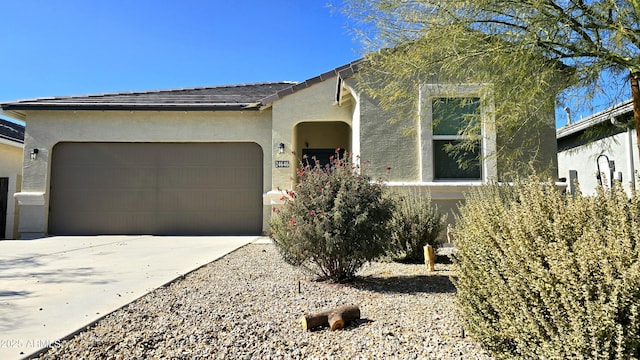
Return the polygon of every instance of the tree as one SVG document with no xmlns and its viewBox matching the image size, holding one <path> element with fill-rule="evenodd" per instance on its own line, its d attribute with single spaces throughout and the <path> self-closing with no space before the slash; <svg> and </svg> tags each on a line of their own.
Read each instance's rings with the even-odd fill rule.
<svg viewBox="0 0 640 360">
<path fill-rule="evenodd" d="M 541 122 L 537 119 L 528 120 L 551 106 L 562 106 L 563 98 L 555 96 L 567 89 L 584 89 L 588 99 L 603 87 L 599 76 L 606 71 L 617 77 L 621 75 L 629 78 L 634 105 L 635 128 L 640 130 L 640 91 L 637 84 L 640 74 L 640 0 L 462 0 L 452 1 L 430 0 L 346 0 L 344 10 L 358 22 L 357 32 L 372 51 L 367 56 L 370 70 L 378 75 L 371 81 L 364 81 L 363 89 L 385 106 L 391 108 L 410 101 L 410 83 L 435 77 L 451 81 L 491 84 L 496 106 L 495 117 L 498 130 L 514 134 Z M 512 149 L 507 138 L 502 144 L 502 150 Z M 520 154 L 500 154 L 500 145 L 498 156 L 517 158 Z M 512 140 L 521 140 L 522 136 L 511 136 Z M 474 130 L 471 126 L 467 131 L 472 134 Z"/>
</svg>

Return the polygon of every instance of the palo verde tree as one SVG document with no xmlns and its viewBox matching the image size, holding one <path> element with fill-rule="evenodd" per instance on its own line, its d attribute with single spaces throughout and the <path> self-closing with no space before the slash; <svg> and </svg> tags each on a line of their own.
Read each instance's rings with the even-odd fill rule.
<svg viewBox="0 0 640 360">
<path fill-rule="evenodd" d="M 372 81 L 363 81 L 363 88 L 384 106 L 399 109 L 415 96 L 415 84 L 444 79 L 448 82 L 490 84 L 495 106 L 495 122 L 499 132 L 508 135 L 498 143 L 498 155 L 515 161 L 519 156 L 513 144 L 527 138 L 532 142 L 535 137 L 522 136 L 524 129 L 532 130 L 534 124 L 544 124 L 542 113 L 561 105 L 563 99 L 556 95 L 567 89 L 583 89 L 587 98 L 602 90 L 602 72 L 613 74 L 610 79 L 629 78 L 633 96 L 636 128 L 640 129 L 640 93 L 637 88 L 640 75 L 640 0 L 464 0 L 452 1 L 430 0 L 345 0 L 344 10 L 357 22 L 356 31 L 369 47 L 367 58 Z M 464 131 L 472 135 L 478 131 L 471 126 Z M 396 111 L 403 118 L 408 114 Z"/>
</svg>

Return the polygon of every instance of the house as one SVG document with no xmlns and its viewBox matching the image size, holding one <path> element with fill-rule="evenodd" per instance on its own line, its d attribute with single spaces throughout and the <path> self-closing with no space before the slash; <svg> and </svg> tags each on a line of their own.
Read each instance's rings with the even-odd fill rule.
<svg viewBox="0 0 640 360">
<path fill-rule="evenodd" d="M 470 168 L 462 169 L 442 150 L 446 144 L 459 141 L 456 125 L 433 129 L 432 118 L 448 108 L 427 106 L 410 123 L 418 130 L 408 135 L 403 130 L 406 124 L 391 123 L 374 101 L 356 90 L 358 60 L 299 83 L 278 82 L 155 91 L 44 98 L 2 103 L 2 111 L 27 122 L 22 189 L 16 196 L 19 204 L 19 233 L 25 238 L 56 234 L 188 234 L 195 235 L 258 234 L 268 232 L 272 206 L 281 203 L 282 189 L 292 189 L 295 170 L 301 155 L 324 157 L 340 148 L 367 162 L 366 172 L 374 178 L 381 176 L 394 188 L 427 187 L 442 211 L 453 211 L 469 189 L 497 178 L 501 166 L 491 155 L 498 143 L 489 110 L 491 99 L 481 98 L 477 85 L 457 86 L 456 91 L 460 98 L 478 98 L 474 105 L 483 115 L 483 133 L 479 148 L 482 159 Z M 421 84 L 415 97 L 424 103 L 443 97 L 443 85 Z M 554 142 L 544 148 L 555 169 L 556 150 Z M 550 108 L 549 129 L 553 131 L 554 114 Z"/>
<path fill-rule="evenodd" d="M 0 117 L 0 239 L 12 239 L 16 237 L 17 233 L 17 208 L 14 194 L 20 190 L 21 181 L 24 135 L 24 125 Z"/>
<path fill-rule="evenodd" d="M 557 130 L 558 164 L 559 176 L 567 181 L 569 189 L 574 194 L 577 184 L 584 195 L 594 195 L 599 184 L 609 188 L 612 181 L 619 180 L 628 193 L 637 187 L 637 179 L 636 170 L 640 169 L 636 131 L 633 124 L 633 106 L 632 101 L 628 100 L 603 111 L 599 112 L 577 122 L 568 124 Z"/>
</svg>

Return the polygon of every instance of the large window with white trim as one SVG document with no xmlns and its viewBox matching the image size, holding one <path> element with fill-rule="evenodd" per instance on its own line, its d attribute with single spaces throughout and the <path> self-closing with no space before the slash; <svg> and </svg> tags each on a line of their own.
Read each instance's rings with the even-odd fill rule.
<svg viewBox="0 0 640 360">
<path fill-rule="evenodd" d="M 485 94 L 481 94 L 480 87 L 476 85 L 464 86 L 424 85 L 421 89 L 421 117 L 422 175 L 423 181 L 480 181 L 495 178 L 496 168 L 495 161 L 489 157 L 495 149 L 495 136 L 489 111 L 491 98 Z"/>
<path fill-rule="evenodd" d="M 478 120 L 481 100 L 477 97 L 435 97 L 431 99 L 432 117 L 432 136 L 433 152 L 434 180 L 478 180 L 482 179 L 480 152 L 482 140 L 465 139 L 463 132 L 470 127 L 474 126 L 473 122 Z"/>
</svg>

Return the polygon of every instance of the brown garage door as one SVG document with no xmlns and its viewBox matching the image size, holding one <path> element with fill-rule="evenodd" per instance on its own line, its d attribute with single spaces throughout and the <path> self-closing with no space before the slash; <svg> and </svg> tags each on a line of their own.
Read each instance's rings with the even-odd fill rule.
<svg viewBox="0 0 640 360">
<path fill-rule="evenodd" d="M 262 231 L 262 207 L 263 157 L 261 148 L 256 143 L 59 143 L 53 148 L 49 221 L 49 233 L 61 235 L 120 234 L 192 235 L 256 235 Z"/>
</svg>

